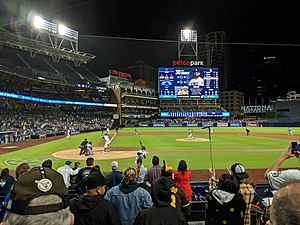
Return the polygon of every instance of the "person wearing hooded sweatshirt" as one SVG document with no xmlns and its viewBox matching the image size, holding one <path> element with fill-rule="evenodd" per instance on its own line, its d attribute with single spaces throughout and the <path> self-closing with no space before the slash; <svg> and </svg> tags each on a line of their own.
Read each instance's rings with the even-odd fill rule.
<svg viewBox="0 0 300 225">
<path fill-rule="evenodd" d="M 170 185 L 172 200 L 173 201 L 169 204 L 173 207 L 177 209 L 182 212 L 186 219 L 188 221 L 191 214 L 191 206 L 189 201 L 188 200 L 184 191 L 181 187 L 176 184 L 173 178 L 173 169 L 171 165 L 167 164 L 166 164 L 165 160 L 163 160 L 163 164 L 161 172 L 161 176 L 167 178 Z"/>
<path fill-rule="evenodd" d="M 153 205 L 151 196 L 149 192 L 143 188 L 136 182 L 137 178 L 137 174 L 135 168 L 129 167 L 123 170 L 123 179 L 119 185 L 115 186 L 108 190 L 104 197 L 108 200 L 112 201 L 116 205 L 121 222 L 122 225 L 132 225 L 136 216 L 142 209 L 149 208 Z"/>
<path fill-rule="evenodd" d="M 233 176 L 229 174 L 222 174 L 220 177 L 219 182 L 217 187 L 210 190 L 210 193 L 207 199 L 208 202 L 207 205 L 205 225 L 244 225 L 244 219 L 246 208 L 246 204 L 242 196 L 239 192 L 239 183 L 237 179 Z M 214 174 L 209 182 L 211 187 L 216 186 L 211 184 L 211 182 L 216 182 Z"/>
<path fill-rule="evenodd" d="M 134 221 L 134 225 L 158 225 L 162 224 L 167 225 L 186 225 L 188 224 L 183 214 L 178 210 L 170 205 L 171 201 L 172 201 L 171 196 L 171 187 L 168 178 L 164 177 L 161 177 L 154 181 L 153 186 L 151 190 L 151 195 L 154 203 L 153 207 L 147 209 L 143 209 L 137 216 Z"/>
<path fill-rule="evenodd" d="M 102 176 L 104 175 L 100 172 L 91 172 L 84 180 L 86 190 L 85 194 L 79 197 L 72 199 L 70 203 L 70 210 L 74 215 L 74 225 L 97 225 L 101 224 L 112 225 L 121 225 L 120 220 L 117 211 L 116 206 L 111 202 L 103 198 L 106 190 L 106 186 L 111 180 L 111 178 Z"/>
</svg>

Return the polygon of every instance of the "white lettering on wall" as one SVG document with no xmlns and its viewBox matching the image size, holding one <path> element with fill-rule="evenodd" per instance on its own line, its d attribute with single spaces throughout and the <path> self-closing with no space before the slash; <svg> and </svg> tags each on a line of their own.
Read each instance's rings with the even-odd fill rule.
<svg viewBox="0 0 300 225">
<path fill-rule="evenodd" d="M 273 111 L 273 106 L 271 105 L 257 105 L 253 106 L 243 106 L 241 107 L 241 111 L 244 113 L 264 113 L 268 112 Z"/>
</svg>

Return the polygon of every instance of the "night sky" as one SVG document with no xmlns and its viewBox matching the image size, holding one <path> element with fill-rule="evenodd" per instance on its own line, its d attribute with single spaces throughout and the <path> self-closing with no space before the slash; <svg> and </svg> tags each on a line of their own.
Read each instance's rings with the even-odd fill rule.
<svg viewBox="0 0 300 225">
<path fill-rule="evenodd" d="M 90 64 L 91 68 L 100 76 L 107 76 L 108 69 L 121 68 L 129 66 L 139 59 L 147 64 L 155 66 L 171 66 L 171 61 L 177 58 L 177 36 L 181 28 L 187 27 L 197 30 L 199 36 L 214 31 L 225 31 L 229 39 L 229 45 L 231 49 L 232 62 L 231 66 L 232 70 L 233 88 L 242 90 L 252 75 L 249 71 L 255 62 L 265 56 L 276 56 L 284 67 L 282 76 L 288 78 L 282 84 L 283 92 L 289 89 L 300 92 L 297 84 L 294 80 L 299 73 L 298 68 L 300 44 L 300 36 L 299 27 L 300 15 L 295 1 L 275 1 L 263 0 L 243 1 L 231 0 L 227 1 L 221 0 L 176 0 L 172 1 L 162 0 L 158 1 L 114 0 L 103 1 L 99 0 L 84 1 L 72 0 L 33 0 L 16 1 L 0 0 L 0 24 L 7 27 L 9 23 L 11 28 L 15 25 L 14 21 L 23 21 L 30 9 L 40 13 L 47 20 L 57 19 L 64 22 L 68 27 L 79 31 L 80 36 L 79 45 L 79 51 L 91 53 L 97 57 Z"/>
</svg>

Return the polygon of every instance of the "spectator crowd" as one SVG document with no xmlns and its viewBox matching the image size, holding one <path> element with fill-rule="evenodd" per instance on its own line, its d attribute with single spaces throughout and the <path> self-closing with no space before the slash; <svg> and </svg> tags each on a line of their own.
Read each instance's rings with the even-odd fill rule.
<svg viewBox="0 0 300 225">
<path fill-rule="evenodd" d="M 111 172 L 104 174 L 93 157 L 87 157 L 85 166 L 81 167 L 79 162 L 74 162 L 67 160 L 64 165 L 55 170 L 50 159 L 44 161 L 41 166 L 30 168 L 26 162 L 16 166 L 16 176 L 11 176 L 8 168 L 2 169 L 0 180 L 0 193 L 3 198 L 3 203 L 1 207 L 1 225 L 51 224 L 71 225 L 115 224 L 128 225 L 156 225 L 163 224 L 167 225 L 188 224 L 191 215 L 192 191 L 190 181 L 191 173 L 185 160 L 180 160 L 176 170 L 164 160 L 161 164 L 159 157 L 154 155 L 152 159 L 152 166 L 148 168 L 143 167 L 143 158 L 138 158 L 133 166 L 124 166 L 123 172 L 119 170 L 119 164 L 116 160 L 111 162 Z M 265 176 L 270 183 L 272 196 L 267 197 L 267 199 L 260 199 L 255 190 L 257 184 L 247 182 L 248 174 L 245 167 L 240 163 L 233 163 L 226 174 L 219 174 L 218 180 L 214 168 L 208 169 L 211 176 L 209 180 L 209 190 L 207 201 L 205 225 L 219 225 L 223 224 L 241 225 L 264 224 L 271 225 L 284 224 L 288 225 L 299 224 L 300 218 L 299 196 L 300 184 L 300 169 L 279 169 L 283 162 L 288 159 L 294 157 L 299 158 L 300 151 L 292 152 L 290 146 L 266 169 Z"/>
</svg>

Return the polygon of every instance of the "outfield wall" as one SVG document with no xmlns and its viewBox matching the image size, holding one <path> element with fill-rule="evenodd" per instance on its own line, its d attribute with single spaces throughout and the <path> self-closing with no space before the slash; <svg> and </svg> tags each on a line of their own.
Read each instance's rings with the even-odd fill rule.
<svg viewBox="0 0 300 225">
<path fill-rule="evenodd" d="M 208 126 L 215 127 L 300 127 L 300 120 L 266 120 L 262 121 L 250 121 L 226 122 L 219 122 L 191 123 L 181 123 L 159 122 L 148 122 L 150 123 L 145 122 L 139 123 L 131 126 L 139 127 L 210 127 Z M 126 126 L 126 127 L 130 127 L 130 126 Z"/>
</svg>

